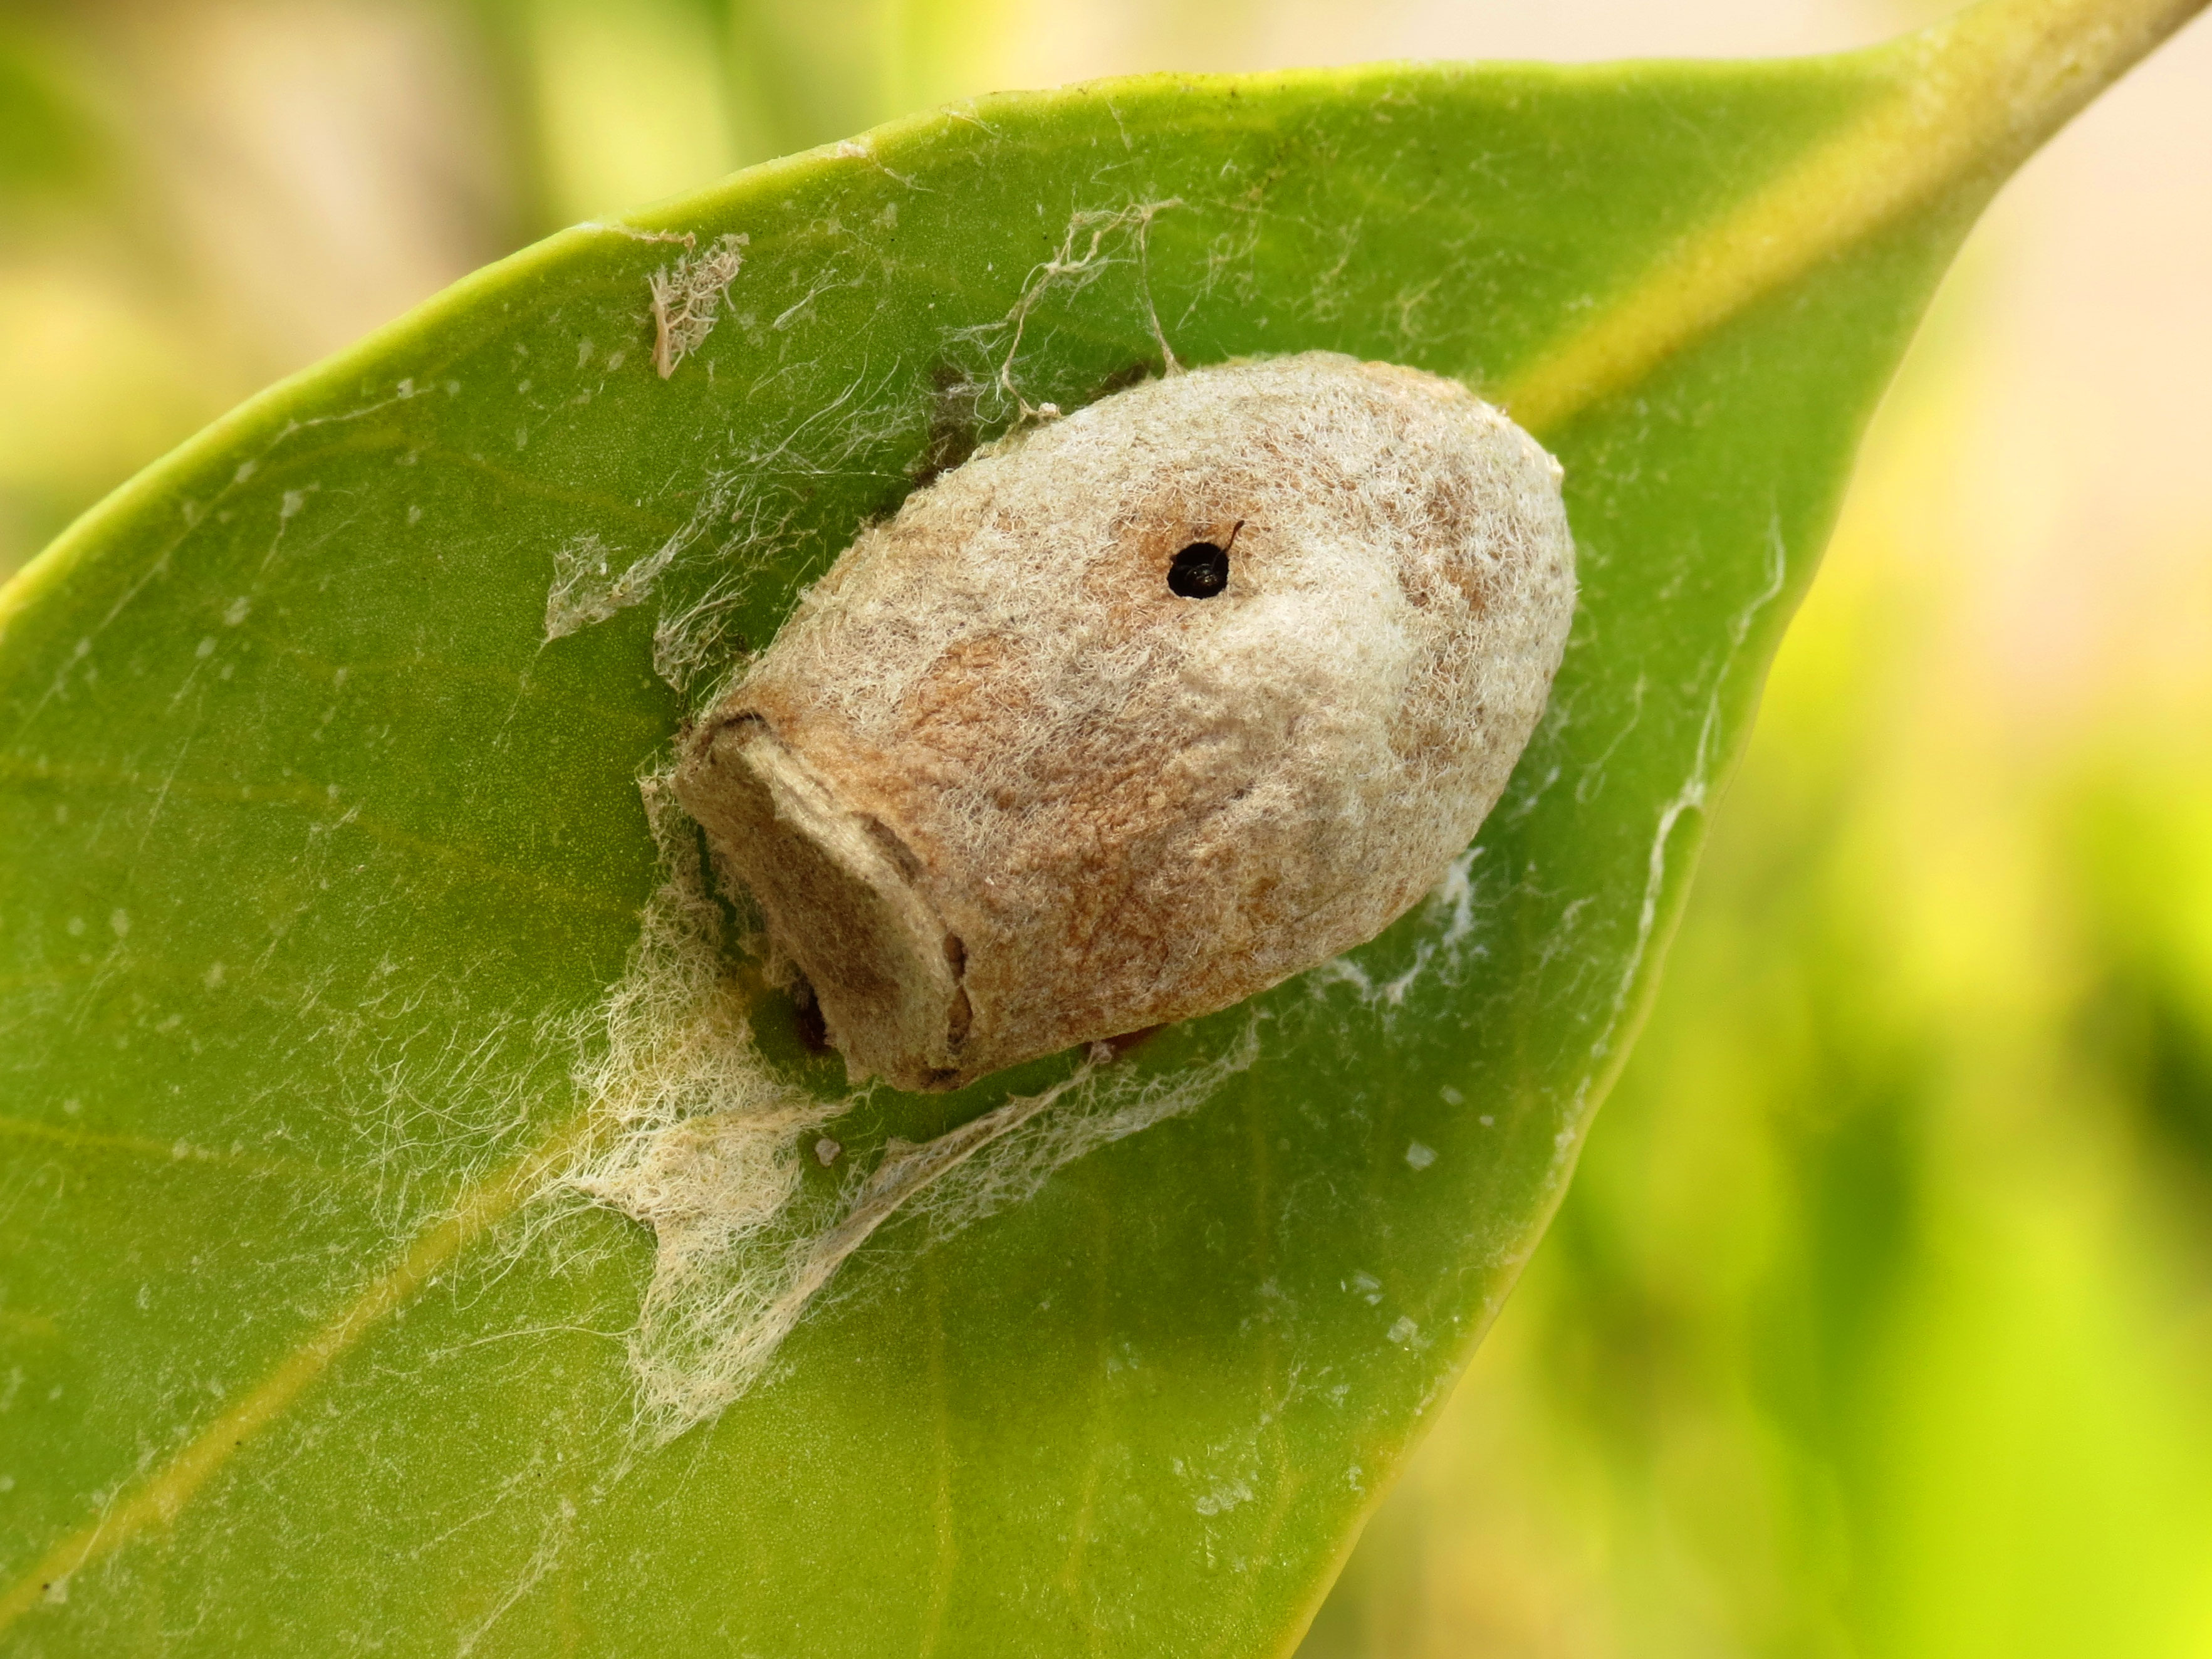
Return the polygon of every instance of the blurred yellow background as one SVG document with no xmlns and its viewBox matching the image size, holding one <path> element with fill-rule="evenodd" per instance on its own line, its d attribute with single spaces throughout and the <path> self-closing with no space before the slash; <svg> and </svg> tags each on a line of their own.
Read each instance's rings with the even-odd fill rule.
<svg viewBox="0 0 2212 1659">
<path fill-rule="evenodd" d="M 2212 24 L 2199 24 L 2106 97 L 2011 185 L 1970 245 L 1878 422 L 1823 577 L 1783 653 L 1753 749 L 1718 823 L 1658 1006 L 1528 1279 L 1366 1537 L 1305 1646 L 1305 1659 L 2212 1655 Z M 19 563 L 98 495 L 237 399 L 383 322 L 467 270 L 562 223 L 702 183 L 734 167 L 969 92 L 1152 69 L 1257 69 L 1391 57 L 1750 55 L 1870 43 L 1929 13 L 1878 0 L 0 0 L 0 574 Z"/>
</svg>

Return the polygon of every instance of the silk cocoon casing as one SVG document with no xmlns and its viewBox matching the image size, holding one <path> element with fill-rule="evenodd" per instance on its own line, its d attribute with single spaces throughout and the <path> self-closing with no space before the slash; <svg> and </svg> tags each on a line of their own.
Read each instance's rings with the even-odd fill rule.
<svg viewBox="0 0 2212 1659">
<path fill-rule="evenodd" d="M 685 737 L 674 787 L 725 871 L 758 897 L 773 951 L 805 978 L 850 1073 L 908 1088 L 951 1088 L 1024 1059 L 1219 1009 L 1372 938 L 1436 884 L 1497 799 L 1543 708 L 1574 609 L 1573 552 L 1554 462 L 1517 426 L 1455 383 L 1407 368 L 1314 353 L 1206 368 L 1137 386 L 998 443 L 915 494 L 844 553 L 737 684 Z"/>
</svg>

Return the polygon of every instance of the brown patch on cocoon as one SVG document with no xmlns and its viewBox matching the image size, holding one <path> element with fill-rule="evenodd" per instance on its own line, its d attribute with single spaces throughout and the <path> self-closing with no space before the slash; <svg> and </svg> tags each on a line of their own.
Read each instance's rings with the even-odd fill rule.
<svg viewBox="0 0 2212 1659">
<path fill-rule="evenodd" d="M 911 496 L 892 520 L 863 532 L 684 745 L 674 787 L 727 869 L 759 897 L 775 949 L 805 975 L 854 1079 L 878 1073 L 901 1088 L 951 1088 L 1037 1054 L 1218 1010 L 1372 938 L 1436 884 L 1498 798 L 1549 693 L 1574 607 L 1573 556 L 1555 463 L 1521 428 L 1454 383 L 1407 368 L 1317 353 L 1206 368 L 1135 386 L 993 447 Z M 1176 554 L 1200 542 L 1229 550 L 1226 586 L 1194 599 L 1169 586 Z"/>
</svg>

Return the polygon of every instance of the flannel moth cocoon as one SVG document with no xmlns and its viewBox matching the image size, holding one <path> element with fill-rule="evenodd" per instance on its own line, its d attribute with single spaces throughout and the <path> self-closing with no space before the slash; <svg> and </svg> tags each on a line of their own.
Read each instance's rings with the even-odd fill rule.
<svg viewBox="0 0 2212 1659">
<path fill-rule="evenodd" d="M 1573 552 L 1554 462 L 1524 431 L 1455 383 L 1408 368 L 1316 352 L 1206 368 L 1133 386 L 979 452 L 857 538 L 736 684 L 684 738 L 674 787 L 724 870 L 757 896 L 775 955 L 804 977 L 850 1073 L 908 1089 L 948 1089 L 1031 1057 L 1220 1009 L 1372 938 L 1437 884 L 1497 799 L 1545 704 L 1574 609 Z"/>
</svg>

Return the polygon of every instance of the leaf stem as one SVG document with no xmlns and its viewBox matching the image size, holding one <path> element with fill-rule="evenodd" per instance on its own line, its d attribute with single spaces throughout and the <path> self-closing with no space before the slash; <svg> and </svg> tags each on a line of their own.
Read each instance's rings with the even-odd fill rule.
<svg viewBox="0 0 2212 1659">
<path fill-rule="evenodd" d="M 1877 51 L 1897 57 L 1901 70 L 1893 94 L 1720 219 L 1677 242 L 1626 293 L 1498 390 L 1497 397 L 1522 424 L 1541 434 L 1643 380 L 1660 364 L 1769 295 L 1921 210 L 1989 192 L 2093 98 L 2205 7 L 2208 0 L 1984 0 L 1954 17 Z"/>
</svg>

